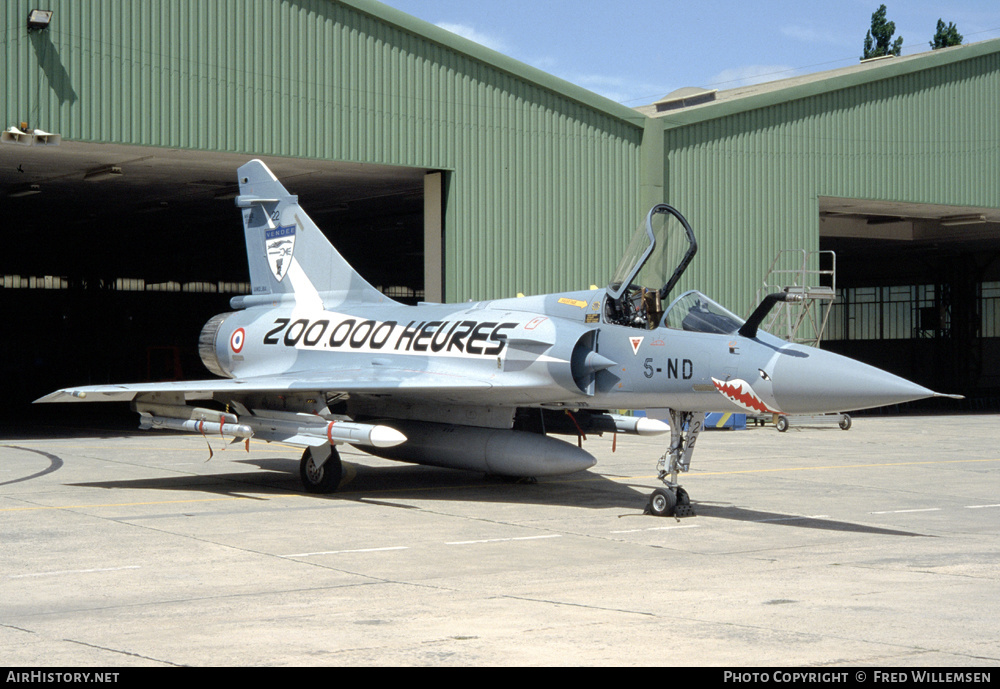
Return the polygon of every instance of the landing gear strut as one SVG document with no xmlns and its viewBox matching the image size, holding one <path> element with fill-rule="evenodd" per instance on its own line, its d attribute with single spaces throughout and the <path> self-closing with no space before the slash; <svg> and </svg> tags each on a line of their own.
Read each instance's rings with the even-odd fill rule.
<svg viewBox="0 0 1000 689">
<path fill-rule="evenodd" d="M 670 409 L 668 412 L 671 437 L 668 449 L 660 459 L 657 466 L 659 479 L 664 483 L 665 487 L 654 490 L 650 497 L 647 512 L 655 516 L 673 516 L 678 517 L 695 516 L 687 492 L 677 482 L 679 473 L 688 471 L 691 457 L 697 438 L 704 426 L 705 412 L 687 412 Z"/>
<path fill-rule="evenodd" d="M 338 487 L 343 474 L 342 464 L 337 451 L 333 446 L 325 445 L 323 446 L 306 448 L 300 461 L 300 476 L 303 486 L 307 492 L 321 494 L 334 492 Z"/>
</svg>

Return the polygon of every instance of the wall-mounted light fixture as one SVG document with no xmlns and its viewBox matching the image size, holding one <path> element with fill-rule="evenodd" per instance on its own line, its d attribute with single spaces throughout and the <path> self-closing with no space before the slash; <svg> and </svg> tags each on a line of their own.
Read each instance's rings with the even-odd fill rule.
<svg viewBox="0 0 1000 689">
<path fill-rule="evenodd" d="M 51 22 L 54 12 L 50 10 L 46 10 L 32 9 L 29 13 L 27 21 L 27 27 L 28 31 L 41 30 L 48 28 Z"/>
<path fill-rule="evenodd" d="M 27 123 L 22 122 L 20 127 L 12 126 L 6 130 L 0 133 L 0 143 L 28 146 L 46 146 L 59 145 L 61 141 L 61 135 L 56 134 L 37 129 L 32 129 L 27 126 Z"/>
</svg>

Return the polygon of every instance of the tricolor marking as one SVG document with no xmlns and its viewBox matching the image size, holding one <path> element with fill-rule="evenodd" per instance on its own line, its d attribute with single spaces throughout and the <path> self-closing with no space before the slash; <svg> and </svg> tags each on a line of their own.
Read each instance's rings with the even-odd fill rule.
<svg viewBox="0 0 1000 689">
<path fill-rule="evenodd" d="M 240 353 L 244 345 L 245 339 L 245 331 L 242 327 L 236 329 L 231 336 L 230 342 L 231 348 L 234 353 Z"/>
</svg>

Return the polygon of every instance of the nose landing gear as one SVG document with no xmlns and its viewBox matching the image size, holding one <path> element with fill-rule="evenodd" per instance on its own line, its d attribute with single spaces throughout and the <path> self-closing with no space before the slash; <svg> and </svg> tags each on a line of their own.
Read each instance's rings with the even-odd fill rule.
<svg viewBox="0 0 1000 689">
<path fill-rule="evenodd" d="M 689 470 L 691 456 L 698 436 L 704 427 L 705 412 L 687 412 L 670 409 L 668 411 L 671 436 L 669 448 L 658 461 L 658 477 L 666 487 L 654 490 L 650 496 L 646 512 L 655 516 L 673 516 L 677 518 L 695 516 L 687 491 L 677 483 L 678 475 Z"/>
</svg>

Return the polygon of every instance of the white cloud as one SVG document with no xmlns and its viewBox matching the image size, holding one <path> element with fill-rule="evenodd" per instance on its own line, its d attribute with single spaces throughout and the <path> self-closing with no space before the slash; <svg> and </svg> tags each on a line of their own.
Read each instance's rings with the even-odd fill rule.
<svg viewBox="0 0 1000 689">
<path fill-rule="evenodd" d="M 503 40 L 482 32 L 471 26 L 463 24 L 442 22 L 435 25 L 440 28 L 477 43 L 500 53 L 509 54 L 510 48 Z"/>
<path fill-rule="evenodd" d="M 558 75 L 558 76 L 616 102 L 631 105 L 645 104 L 654 101 L 663 95 L 658 86 L 630 79 L 599 74 L 579 74 L 577 75 Z"/>
<path fill-rule="evenodd" d="M 842 35 L 835 34 L 828 30 L 818 30 L 812 27 L 797 25 L 787 25 L 781 27 L 779 30 L 782 36 L 789 39 L 811 45 L 822 44 L 841 47 L 846 47 L 854 44 L 849 44 Z M 860 44 L 862 40 L 854 41 Z M 863 39 L 863 33 L 860 38 Z"/>
<path fill-rule="evenodd" d="M 558 59 L 549 55 L 529 57 L 516 54 L 517 50 L 502 39 L 480 31 L 474 27 L 466 24 L 443 22 L 438 22 L 436 26 L 491 49 L 522 61 L 534 67 L 599 94 L 616 102 L 655 100 L 648 95 L 659 90 L 646 84 L 636 83 L 624 78 L 595 74 L 568 73 L 560 68 Z"/>
</svg>

